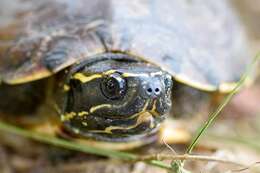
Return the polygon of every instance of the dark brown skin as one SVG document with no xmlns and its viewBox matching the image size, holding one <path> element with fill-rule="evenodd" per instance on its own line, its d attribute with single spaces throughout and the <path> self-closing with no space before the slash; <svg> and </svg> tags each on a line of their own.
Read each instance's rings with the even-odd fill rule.
<svg viewBox="0 0 260 173">
<path fill-rule="evenodd" d="M 23 115 L 28 114 L 26 115 L 32 114 L 36 112 L 39 106 L 45 102 L 45 88 L 44 86 L 46 85 L 45 81 L 37 81 L 35 82 L 17 85 L 8 85 L 4 84 L 0 85 L 0 91 L 1 89 L 0 96 L 0 112 L 4 115 Z"/>
</svg>

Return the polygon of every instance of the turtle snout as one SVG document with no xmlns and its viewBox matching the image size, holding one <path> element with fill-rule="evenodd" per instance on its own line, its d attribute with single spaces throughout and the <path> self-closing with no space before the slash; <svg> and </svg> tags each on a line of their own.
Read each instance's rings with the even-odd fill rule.
<svg viewBox="0 0 260 173">
<path fill-rule="evenodd" d="M 170 111 L 171 105 L 171 96 L 172 82 L 171 78 L 166 75 L 164 76 L 157 76 L 145 81 L 142 86 L 142 98 L 149 101 L 149 105 L 147 109 L 152 113 L 155 115 L 163 115 Z"/>
<path fill-rule="evenodd" d="M 143 89 L 142 87 L 144 98 L 149 99 L 157 99 L 165 94 L 166 89 L 164 84 L 162 80 L 159 78 L 157 78 L 153 77 L 155 78 L 150 78 L 150 80 L 146 80 L 143 84 Z"/>
<path fill-rule="evenodd" d="M 148 79 L 143 83 L 142 88 L 142 92 L 143 98 L 151 100 L 155 100 L 163 98 L 167 95 L 168 95 L 168 88 L 170 87 L 168 83 L 165 83 L 165 81 L 163 77 L 161 76 L 157 77 L 155 77 Z"/>
</svg>

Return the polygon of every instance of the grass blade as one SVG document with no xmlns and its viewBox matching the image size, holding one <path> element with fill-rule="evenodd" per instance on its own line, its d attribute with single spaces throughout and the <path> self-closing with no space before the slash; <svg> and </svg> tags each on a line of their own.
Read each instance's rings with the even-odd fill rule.
<svg viewBox="0 0 260 173">
<path fill-rule="evenodd" d="M 254 66 L 260 57 L 260 53 L 258 53 L 255 57 L 252 62 L 247 68 L 244 74 L 243 74 L 235 88 L 233 89 L 231 93 L 230 93 L 225 97 L 221 103 L 214 112 L 209 115 L 209 118 L 202 127 L 199 128 L 197 134 L 193 139 L 186 152 L 189 155 L 197 144 L 200 138 L 203 134 L 213 122 L 217 117 L 223 109 L 229 102 L 233 97 L 239 90 L 242 87 Z"/>
</svg>

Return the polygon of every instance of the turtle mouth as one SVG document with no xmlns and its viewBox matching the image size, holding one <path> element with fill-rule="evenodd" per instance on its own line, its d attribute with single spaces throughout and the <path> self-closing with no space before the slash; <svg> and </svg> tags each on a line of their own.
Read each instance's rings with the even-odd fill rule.
<svg viewBox="0 0 260 173">
<path fill-rule="evenodd" d="M 147 102 L 149 102 L 149 106 L 148 104 L 146 111 L 150 113 L 154 118 L 159 119 L 164 119 L 166 113 L 169 112 L 169 111 L 171 104 L 169 104 L 165 101 L 163 101 L 160 99 L 152 99 Z"/>
<path fill-rule="evenodd" d="M 151 101 L 150 102 L 149 108 L 151 109 L 148 109 L 148 112 L 155 117 L 159 117 L 162 116 L 162 113 L 159 113 L 157 109 L 157 103 L 158 101 L 154 99 Z"/>
</svg>

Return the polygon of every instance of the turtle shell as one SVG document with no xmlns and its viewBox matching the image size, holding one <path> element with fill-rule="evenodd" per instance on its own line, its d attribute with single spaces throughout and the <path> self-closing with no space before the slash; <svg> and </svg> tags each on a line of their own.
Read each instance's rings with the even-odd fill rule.
<svg viewBox="0 0 260 173">
<path fill-rule="evenodd" d="M 0 54 L 0 75 L 3 82 L 11 84 L 23 83 L 47 77 L 83 60 L 105 52 L 117 52 L 130 54 L 159 66 L 173 75 L 176 80 L 202 90 L 227 92 L 231 90 L 240 77 L 245 68 L 250 61 L 246 40 L 242 28 L 236 15 L 227 0 L 209 0 L 205 1 L 199 0 L 130 0 L 73 0 L 17 0 L 13 1 L 1 0 L 0 5 Z"/>
</svg>

